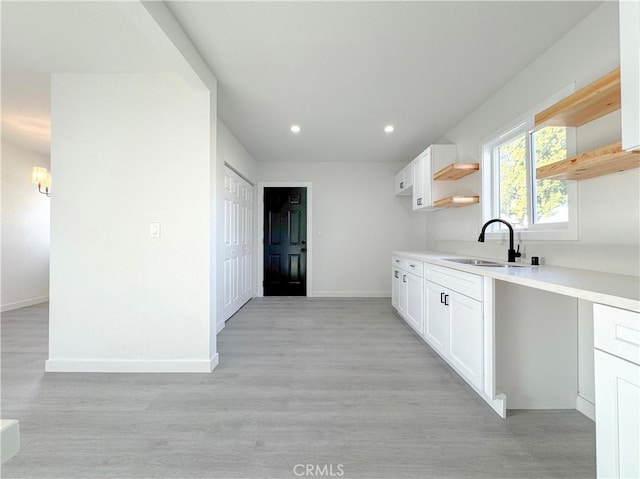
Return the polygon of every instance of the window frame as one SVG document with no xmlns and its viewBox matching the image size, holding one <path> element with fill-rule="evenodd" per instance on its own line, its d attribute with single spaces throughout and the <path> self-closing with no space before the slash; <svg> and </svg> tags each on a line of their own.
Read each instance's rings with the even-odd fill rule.
<svg viewBox="0 0 640 479">
<path fill-rule="evenodd" d="M 495 164 L 496 160 L 494 152 L 499 147 L 523 134 L 525 135 L 526 154 L 527 208 L 529 223 L 527 228 L 513 229 L 520 239 L 535 240 L 578 240 L 578 188 L 577 181 L 566 180 L 568 203 L 568 221 L 559 223 L 533 223 L 534 218 L 533 210 L 536 199 L 535 194 L 535 165 L 533 161 L 534 154 L 531 147 L 531 138 L 533 133 L 542 128 L 536 128 L 534 122 L 535 114 L 574 92 L 576 85 L 572 83 L 555 94 L 550 98 L 525 113 L 483 141 L 481 145 L 482 173 L 482 197 L 487 201 L 482 201 L 481 216 L 482 224 L 491 219 L 499 217 L 499 187 L 499 169 Z M 502 225 L 495 223 L 488 227 L 485 235 L 486 239 L 502 239 L 507 237 L 507 229 Z M 576 128 L 567 127 L 566 131 L 567 157 L 575 155 L 576 149 Z"/>
</svg>

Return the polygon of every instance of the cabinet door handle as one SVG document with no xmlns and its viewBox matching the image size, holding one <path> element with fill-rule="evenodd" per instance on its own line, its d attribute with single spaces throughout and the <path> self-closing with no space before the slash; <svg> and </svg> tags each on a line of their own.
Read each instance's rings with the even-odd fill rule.
<svg viewBox="0 0 640 479">
<path fill-rule="evenodd" d="M 414 268 L 417 266 L 413 264 L 408 265 L 413 268 Z"/>
<path fill-rule="evenodd" d="M 418 198 L 417 201 L 417 205 L 420 206 L 422 205 L 422 198 Z"/>
<path fill-rule="evenodd" d="M 407 276 L 405 275 L 403 275 L 403 282 L 406 283 L 407 281 Z"/>
<path fill-rule="evenodd" d="M 444 296 L 444 305 L 447 306 L 449 305 L 448 300 L 449 296 L 450 295 L 446 294 Z"/>
<path fill-rule="evenodd" d="M 395 278 L 399 278 L 399 273 L 396 269 L 396 271 L 394 271 L 394 276 Z"/>
<path fill-rule="evenodd" d="M 401 261 L 396 259 L 395 262 L 397 263 L 401 263 L 399 262 Z"/>
<path fill-rule="evenodd" d="M 444 304 L 444 297 L 445 293 L 443 292 L 441 292 L 440 299 L 441 304 Z"/>
<path fill-rule="evenodd" d="M 400 182 L 400 189 L 403 189 L 404 187 L 404 181 Z"/>
</svg>

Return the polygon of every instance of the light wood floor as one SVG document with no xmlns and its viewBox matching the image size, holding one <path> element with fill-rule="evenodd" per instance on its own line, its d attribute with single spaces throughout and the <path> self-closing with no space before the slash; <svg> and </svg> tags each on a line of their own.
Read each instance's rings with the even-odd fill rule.
<svg viewBox="0 0 640 479">
<path fill-rule="evenodd" d="M 117 374 L 43 373 L 47 350 L 47 304 L 2 314 L 2 417 L 20 420 L 22 451 L 2 467 L 2 478 L 196 478 L 295 478 L 295 464 L 333 465 L 333 473 L 344 470 L 344 478 L 532 478 L 563 477 L 586 478 L 595 476 L 594 423 L 575 411 L 514 411 L 503 421 L 393 313 L 388 299 L 342 299 L 268 298 L 252 300 L 227 323 L 217 340 L 221 363 L 212 374 Z"/>
</svg>

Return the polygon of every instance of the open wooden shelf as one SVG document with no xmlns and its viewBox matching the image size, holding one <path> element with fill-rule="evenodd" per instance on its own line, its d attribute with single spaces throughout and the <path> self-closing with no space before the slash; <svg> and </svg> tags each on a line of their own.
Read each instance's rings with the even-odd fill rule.
<svg viewBox="0 0 640 479">
<path fill-rule="evenodd" d="M 640 167 L 640 151 L 626 151 L 621 149 L 621 142 L 617 142 L 570 158 L 536 168 L 536 179 L 550 179 L 581 180 L 627 170 Z"/>
<path fill-rule="evenodd" d="M 440 170 L 433 175 L 433 180 L 437 181 L 448 180 L 458 180 L 479 170 L 479 164 L 477 163 L 468 164 L 464 163 L 453 163 Z"/>
<path fill-rule="evenodd" d="M 438 208 L 459 207 L 479 203 L 479 196 L 451 196 L 436 201 L 433 203 L 433 207 Z"/>
<path fill-rule="evenodd" d="M 565 126 L 574 127 L 582 125 L 621 108 L 620 67 L 572 94 L 541 112 L 535 115 L 535 126 Z"/>
</svg>

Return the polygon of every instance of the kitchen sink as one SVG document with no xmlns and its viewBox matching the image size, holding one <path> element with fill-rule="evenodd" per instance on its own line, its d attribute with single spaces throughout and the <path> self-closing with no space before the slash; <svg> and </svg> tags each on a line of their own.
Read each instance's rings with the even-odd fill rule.
<svg viewBox="0 0 640 479">
<path fill-rule="evenodd" d="M 505 264 L 487 260 L 466 258 L 443 258 L 444 261 L 448 261 L 476 266 L 487 267 L 499 267 L 504 268 L 521 267 L 521 265 L 513 264 Z"/>
</svg>

